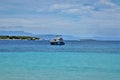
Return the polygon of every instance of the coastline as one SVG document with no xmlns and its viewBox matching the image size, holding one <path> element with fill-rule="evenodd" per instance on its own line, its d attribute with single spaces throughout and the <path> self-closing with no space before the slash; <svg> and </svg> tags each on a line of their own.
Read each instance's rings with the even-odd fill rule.
<svg viewBox="0 0 120 80">
<path fill-rule="evenodd" d="M 39 40 L 41 39 L 37 37 L 25 36 L 0 36 L 0 40 Z"/>
</svg>

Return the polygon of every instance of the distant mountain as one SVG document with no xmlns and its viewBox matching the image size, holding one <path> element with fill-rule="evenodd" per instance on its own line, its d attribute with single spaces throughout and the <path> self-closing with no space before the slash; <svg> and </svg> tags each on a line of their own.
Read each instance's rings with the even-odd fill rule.
<svg viewBox="0 0 120 80">
<path fill-rule="evenodd" d="M 35 35 L 35 36 L 40 38 L 44 40 L 49 40 L 55 37 L 56 37 L 56 35 L 48 34 L 39 34 Z"/>
<path fill-rule="evenodd" d="M 26 36 L 39 37 L 41 39 L 46 40 L 50 40 L 56 37 L 57 36 L 59 35 L 51 34 L 35 34 L 27 32 L 21 31 L 0 31 L 0 35 L 9 36 Z M 64 40 L 77 40 L 79 39 L 75 37 L 70 35 L 61 35 Z"/>
<path fill-rule="evenodd" d="M 80 39 L 80 41 L 98 41 L 95 39 Z"/>
<path fill-rule="evenodd" d="M 0 31 L 0 35 L 4 35 L 7 36 L 5 35 L 10 36 L 35 36 L 35 34 L 22 31 Z"/>
<path fill-rule="evenodd" d="M 35 36 L 38 37 L 39 37 L 45 40 L 50 40 L 56 37 L 57 36 L 59 35 L 50 34 L 39 34 Z M 60 35 L 64 40 L 77 40 L 79 39 L 75 37 L 70 35 Z"/>
</svg>

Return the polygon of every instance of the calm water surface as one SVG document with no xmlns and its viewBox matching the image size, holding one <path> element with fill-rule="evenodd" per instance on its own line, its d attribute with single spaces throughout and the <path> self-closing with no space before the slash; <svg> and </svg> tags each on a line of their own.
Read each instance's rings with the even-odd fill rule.
<svg viewBox="0 0 120 80">
<path fill-rule="evenodd" d="M 1 40 L 0 43 L 0 80 L 120 80 L 120 42 L 110 41 L 109 42 L 105 41 L 65 41 L 66 43 L 66 45 L 62 46 L 51 46 L 49 43 L 49 41 L 22 41 L 16 40 L 18 41 L 5 40 Z"/>
</svg>

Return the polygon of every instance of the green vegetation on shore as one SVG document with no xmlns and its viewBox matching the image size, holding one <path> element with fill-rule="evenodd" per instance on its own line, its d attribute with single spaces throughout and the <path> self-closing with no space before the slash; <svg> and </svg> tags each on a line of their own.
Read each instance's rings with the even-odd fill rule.
<svg viewBox="0 0 120 80">
<path fill-rule="evenodd" d="M 2 39 L 7 40 L 39 40 L 41 38 L 27 36 L 0 36 L 0 40 L 4 40 Z"/>
</svg>

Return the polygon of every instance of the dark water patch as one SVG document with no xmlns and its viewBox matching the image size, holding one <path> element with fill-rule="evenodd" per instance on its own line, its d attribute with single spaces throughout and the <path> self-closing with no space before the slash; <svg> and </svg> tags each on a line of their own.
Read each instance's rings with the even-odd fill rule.
<svg viewBox="0 0 120 80">
<path fill-rule="evenodd" d="M 29 41 L 25 40 L 27 41 L 23 40 L 0 40 L 0 52 L 78 52 L 87 53 L 85 52 L 94 53 L 106 53 L 119 54 L 120 52 L 120 42 L 118 41 L 114 42 L 116 41 L 111 42 L 113 41 L 107 41 L 109 42 L 105 41 L 65 41 L 66 44 L 62 46 L 56 45 L 50 45 L 49 41 Z"/>
</svg>

